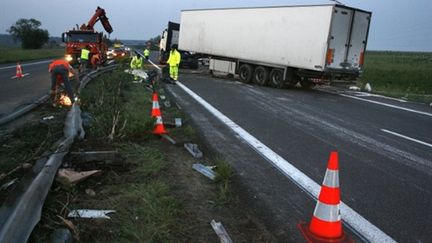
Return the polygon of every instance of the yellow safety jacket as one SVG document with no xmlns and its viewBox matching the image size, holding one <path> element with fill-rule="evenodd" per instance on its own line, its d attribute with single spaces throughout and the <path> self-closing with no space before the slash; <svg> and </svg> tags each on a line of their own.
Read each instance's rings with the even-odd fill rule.
<svg viewBox="0 0 432 243">
<path fill-rule="evenodd" d="M 82 49 L 81 52 L 81 59 L 83 60 L 87 60 L 89 59 L 89 55 L 90 51 L 86 49 Z"/>
<path fill-rule="evenodd" d="M 145 57 L 148 57 L 150 55 L 150 51 L 147 49 L 145 49 L 144 52 L 143 52 Z"/>
<path fill-rule="evenodd" d="M 139 56 L 134 56 L 131 61 L 130 66 L 133 69 L 138 69 L 142 68 L 143 61 L 142 58 L 138 57 Z"/>
<path fill-rule="evenodd" d="M 168 66 L 178 66 L 180 63 L 181 59 L 181 55 L 178 51 L 174 49 L 175 50 L 171 50 L 170 53 L 167 63 L 170 65 Z"/>
</svg>

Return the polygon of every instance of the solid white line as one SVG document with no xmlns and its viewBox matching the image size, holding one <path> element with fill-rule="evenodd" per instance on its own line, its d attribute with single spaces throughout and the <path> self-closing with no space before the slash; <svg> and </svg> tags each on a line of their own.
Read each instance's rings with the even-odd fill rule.
<svg viewBox="0 0 432 243">
<path fill-rule="evenodd" d="M 35 65 L 45 63 L 51 62 L 53 60 L 46 60 L 44 61 L 35 62 L 31 63 L 21 64 L 22 67 Z M 16 65 L 12 66 L 2 67 L 0 67 L 0 70 L 12 68 L 16 68 Z M 48 70 L 48 67 L 47 68 Z"/>
<path fill-rule="evenodd" d="M 24 73 L 22 77 L 24 77 L 30 75 L 29 73 Z M 10 78 L 13 79 L 17 78 L 17 76 L 13 76 L 13 77 Z"/>
<path fill-rule="evenodd" d="M 376 101 L 365 99 L 349 95 L 342 94 L 338 94 L 341 96 L 350 98 L 355 99 L 372 103 L 389 107 L 402 110 L 411 112 L 428 116 L 432 117 L 432 113 L 424 112 L 407 108 L 402 107 L 394 105 L 384 103 Z"/>
<path fill-rule="evenodd" d="M 414 142 L 427 146 L 432 148 L 432 144 L 427 143 L 420 140 L 415 139 L 398 133 L 390 131 L 385 129 L 381 129 L 381 131 L 397 136 Z"/>
<path fill-rule="evenodd" d="M 179 82 L 175 83 L 222 122 L 230 128 L 245 141 L 258 153 L 265 158 L 300 187 L 309 193 L 317 200 L 320 188 L 320 186 L 314 181 L 283 158 L 238 125 L 207 102 L 191 90 Z M 356 212 L 347 205 L 341 202 L 340 206 L 342 219 L 353 228 L 368 240 L 372 242 L 395 242 L 394 240 Z"/>
</svg>

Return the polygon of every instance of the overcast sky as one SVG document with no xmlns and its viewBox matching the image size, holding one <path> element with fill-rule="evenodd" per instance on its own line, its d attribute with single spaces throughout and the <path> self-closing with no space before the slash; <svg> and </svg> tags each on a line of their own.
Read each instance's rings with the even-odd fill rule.
<svg viewBox="0 0 432 243">
<path fill-rule="evenodd" d="M 77 24 L 87 23 L 98 5 L 105 9 L 114 31 L 110 38 L 144 40 L 159 35 L 166 26 L 169 20 L 179 22 L 181 9 L 191 9 L 225 7 L 241 7 L 313 4 L 332 3 L 329 1 L 317 0 L 196 0 L 66 0 L 1 0 L 0 9 L 0 33 L 5 34 L 7 29 L 20 18 L 34 18 L 42 22 L 42 28 L 47 29 L 51 36 L 60 36 L 62 32 L 69 30 Z M 432 51 L 432 0 L 341 0 L 344 4 L 373 12 L 368 45 L 368 49 L 373 50 Z M 100 31 L 104 29 L 99 22 L 95 28 Z"/>
</svg>

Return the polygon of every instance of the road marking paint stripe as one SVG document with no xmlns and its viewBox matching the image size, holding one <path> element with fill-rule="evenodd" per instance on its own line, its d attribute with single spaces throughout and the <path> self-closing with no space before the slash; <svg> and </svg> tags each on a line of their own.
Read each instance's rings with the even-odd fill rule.
<svg viewBox="0 0 432 243">
<path fill-rule="evenodd" d="M 320 186 L 314 181 L 283 158 L 238 125 L 207 102 L 180 82 L 175 83 L 221 121 L 230 128 L 245 141 L 258 153 L 265 158 L 301 188 L 309 193 L 313 198 L 317 199 L 319 194 Z M 341 202 L 340 206 L 342 218 L 347 224 L 358 232 L 369 241 L 374 242 L 395 242 L 392 238 L 378 228 L 360 215 L 347 205 Z"/>
<path fill-rule="evenodd" d="M 427 143 L 420 140 L 415 139 L 398 133 L 390 131 L 386 129 L 381 129 L 381 131 L 394 135 L 398 137 L 399 137 L 415 142 L 432 148 L 432 144 Z"/>
<path fill-rule="evenodd" d="M 365 99 L 349 95 L 343 94 L 338 94 L 341 96 L 350 98 L 355 99 L 372 103 L 389 107 L 393 108 L 407 111 L 411 112 L 428 116 L 432 117 L 432 113 L 424 112 L 407 108 L 402 107 L 394 105 L 384 103 L 376 101 Z"/>
<path fill-rule="evenodd" d="M 34 62 L 32 63 L 21 64 L 22 67 L 35 65 L 45 63 L 51 62 L 53 60 L 47 60 L 45 61 Z M 12 68 L 16 68 L 16 65 L 12 66 L 2 67 L 0 67 L 0 70 Z M 48 70 L 48 67 L 47 68 Z"/>
<path fill-rule="evenodd" d="M 22 77 L 24 77 L 31 74 L 27 73 L 24 73 L 23 75 L 22 73 Z M 17 76 L 13 76 L 13 77 L 10 78 L 13 79 L 17 78 Z"/>
</svg>

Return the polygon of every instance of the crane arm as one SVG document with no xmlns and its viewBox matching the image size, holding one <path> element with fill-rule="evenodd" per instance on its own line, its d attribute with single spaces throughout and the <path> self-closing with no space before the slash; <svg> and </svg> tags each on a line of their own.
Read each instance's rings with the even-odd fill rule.
<svg viewBox="0 0 432 243">
<path fill-rule="evenodd" d="M 109 22 L 107 17 L 106 16 L 105 10 L 99 7 L 98 6 L 95 13 L 89 21 L 86 27 L 86 29 L 91 30 L 93 30 L 93 28 L 97 21 L 100 20 L 104 28 L 108 33 L 112 33 L 113 31 L 113 30 L 110 23 Z"/>
</svg>

